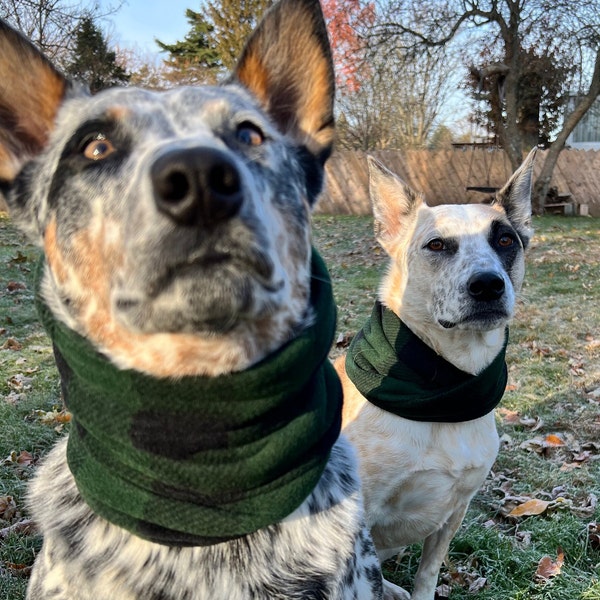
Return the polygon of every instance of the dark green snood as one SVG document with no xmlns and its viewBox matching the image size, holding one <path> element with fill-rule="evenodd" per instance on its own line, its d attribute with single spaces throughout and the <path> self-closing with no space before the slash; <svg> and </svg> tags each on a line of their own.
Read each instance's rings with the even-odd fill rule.
<svg viewBox="0 0 600 600">
<path fill-rule="evenodd" d="M 474 376 L 458 369 L 441 357 L 421 340 L 391 311 L 377 302 L 370 318 L 351 343 L 346 359 L 346 370 L 349 377 L 357 388 L 370 402 L 387 411 L 410 420 L 440 422 L 462 422 L 482 417 L 494 409 L 500 401 L 505 390 L 507 379 L 505 353 L 508 340 L 508 329 L 503 349 L 489 366 L 479 374 Z"/>
<path fill-rule="evenodd" d="M 47 307 L 39 300 L 39 314 L 53 341 L 67 405 L 73 416 L 68 445 L 68 462 L 82 497 L 99 516 L 139 536 L 168 546 L 209 545 L 242 536 L 284 519 L 308 497 L 320 478 L 340 429 L 342 388 L 327 356 L 335 331 L 335 308 L 329 276 L 321 258 L 313 249 L 311 301 L 316 316 L 315 323 L 275 353 L 245 371 L 217 377 L 187 377 L 175 380 L 159 379 L 134 371 L 119 370 L 85 339 L 54 319 Z"/>
</svg>

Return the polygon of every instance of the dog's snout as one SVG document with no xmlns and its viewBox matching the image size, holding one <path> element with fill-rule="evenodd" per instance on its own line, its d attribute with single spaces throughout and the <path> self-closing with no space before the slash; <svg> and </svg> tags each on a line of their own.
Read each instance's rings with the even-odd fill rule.
<svg viewBox="0 0 600 600">
<path fill-rule="evenodd" d="M 505 289 L 504 279 L 497 273 L 492 271 L 485 271 L 474 274 L 469 280 L 467 286 L 470 296 L 477 301 L 491 301 L 500 299 L 504 293 Z"/>
<path fill-rule="evenodd" d="M 159 210 L 179 224 L 211 226 L 231 218 L 239 212 L 243 201 L 243 195 L 240 174 L 234 162 L 222 151 L 210 148 L 194 148 L 170 151 L 157 159 L 150 170 L 156 205 Z"/>
</svg>

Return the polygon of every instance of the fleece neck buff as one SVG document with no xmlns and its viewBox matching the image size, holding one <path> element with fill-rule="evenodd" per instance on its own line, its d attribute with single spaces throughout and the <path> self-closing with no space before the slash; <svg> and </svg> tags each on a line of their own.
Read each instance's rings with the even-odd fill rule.
<svg viewBox="0 0 600 600">
<path fill-rule="evenodd" d="M 507 383 L 507 372 L 505 354 L 508 337 L 507 329 L 504 347 L 491 364 L 479 374 L 474 376 L 458 369 L 445 360 L 419 338 L 391 311 L 377 302 L 368 321 L 352 342 L 346 360 L 346 372 L 357 388 L 370 402 L 387 411 L 410 420 L 440 422 L 461 422 L 478 418 L 492 411 L 502 398 Z"/>
<path fill-rule="evenodd" d="M 340 430 L 342 397 L 340 383 L 327 356 L 335 332 L 336 314 L 328 272 L 320 256 L 313 249 L 311 301 L 315 317 L 314 323 L 282 348 L 247 370 L 213 378 L 197 376 L 163 380 L 135 371 L 118 369 L 86 340 L 55 319 L 38 296 L 39 314 L 54 344 L 66 402 L 73 415 L 67 453 L 69 465 L 83 499 L 99 516 L 147 540 L 171 546 L 211 545 L 243 536 L 286 518 L 308 497 L 320 478 Z"/>
</svg>

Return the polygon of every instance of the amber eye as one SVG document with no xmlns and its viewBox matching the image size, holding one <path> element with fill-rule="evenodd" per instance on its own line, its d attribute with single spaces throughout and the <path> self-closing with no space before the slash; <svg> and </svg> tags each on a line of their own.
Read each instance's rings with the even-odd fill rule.
<svg viewBox="0 0 600 600">
<path fill-rule="evenodd" d="M 514 239 L 512 236 L 508 235 L 502 235 L 498 240 L 498 245 L 503 248 L 507 248 L 513 245 L 514 243 Z"/>
<path fill-rule="evenodd" d="M 426 247 L 430 250 L 434 252 L 438 252 L 443 251 L 446 247 L 442 239 L 436 238 L 427 243 Z"/>
<path fill-rule="evenodd" d="M 244 122 L 238 126 L 236 133 L 237 140 L 245 145 L 252 146 L 258 146 L 264 143 L 264 133 L 255 125 L 249 122 Z"/>
<path fill-rule="evenodd" d="M 116 151 L 116 149 L 110 140 L 103 134 L 95 134 L 95 136 L 86 143 L 83 149 L 83 154 L 88 160 L 99 161 L 105 159 Z"/>
</svg>

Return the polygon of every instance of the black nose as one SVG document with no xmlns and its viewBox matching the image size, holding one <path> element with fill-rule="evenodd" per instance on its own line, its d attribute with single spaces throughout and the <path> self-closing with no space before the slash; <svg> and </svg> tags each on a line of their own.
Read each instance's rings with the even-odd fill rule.
<svg viewBox="0 0 600 600">
<path fill-rule="evenodd" d="M 236 166 L 228 155 L 217 149 L 200 147 L 170 151 L 157 159 L 151 169 L 151 176 L 157 208 L 177 223 L 183 225 L 194 225 L 213 226 L 233 217 L 238 213 L 242 205 L 243 197 L 240 175 Z"/>
<path fill-rule="evenodd" d="M 475 273 L 470 279 L 467 284 L 468 291 L 471 297 L 478 301 L 489 301 L 498 300 L 504 294 L 505 286 L 504 280 L 500 275 L 495 272 L 487 271 Z"/>
</svg>

